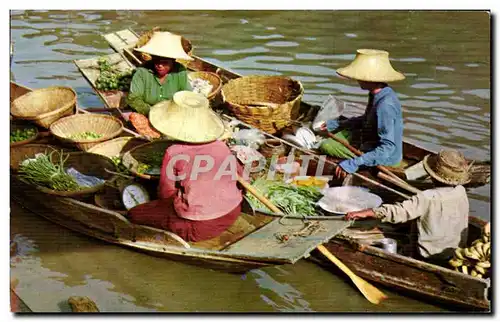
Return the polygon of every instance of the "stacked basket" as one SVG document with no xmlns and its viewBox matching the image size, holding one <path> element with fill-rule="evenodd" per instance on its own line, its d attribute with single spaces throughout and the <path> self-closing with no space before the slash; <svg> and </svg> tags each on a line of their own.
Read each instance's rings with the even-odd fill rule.
<svg viewBox="0 0 500 322">
<path fill-rule="evenodd" d="M 240 120 L 246 123 L 271 134 L 275 133 L 289 125 L 291 120 L 295 120 L 298 117 L 300 105 L 304 90 L 301 83 L 290 78 L 278 76 L 245 76 L 230 81 L 222 87 L 222 93 L 223 97 L 227 104 L 229 110 Z"/>
<path fill-rule="evenodd" d="M 35 123 L 40 126 L 48 129 L 52 123 L 62 117 L 73 114 L 76 103 L 77 94 L 70 87 L 55 86 L 41 89 L 38 89 L 23 95 L 14 100 L 11 105 L 11 114 L 17 119 L 27 120 Z"/>
<path fill-rule="evenodd" d="M 212 87 L 212 89 L 208 95 L 206 99 L 213 100 L 220 91 L 222 87 L 222 81 L 220 77 L 216 74 L 211 72 L 204 72 L 200 71 L 198 72 L 190 72 L 188 75 L 189 80 L 200 79 L 202 79 L 209 82 Z"/>
</svg>

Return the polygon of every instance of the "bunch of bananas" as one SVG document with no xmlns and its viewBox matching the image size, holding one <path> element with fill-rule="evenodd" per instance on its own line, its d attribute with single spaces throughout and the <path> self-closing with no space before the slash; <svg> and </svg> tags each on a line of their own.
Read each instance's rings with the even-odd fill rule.
<svg viewBox="0 0 500 322">
<path fill-rule="evenodd" d="M 491 266 L 490 233 L 489 231 L 485 231 L 480 239 L 475 240 L 470 248 L 459 248 L 455 249 L 455 254 L 453 258 L 449 260 L 449 264 L 457 271 L 466 274 L 470 274 L 471 276 L 481 278 L 489 276 L 489 270 Z"/>
</svg>

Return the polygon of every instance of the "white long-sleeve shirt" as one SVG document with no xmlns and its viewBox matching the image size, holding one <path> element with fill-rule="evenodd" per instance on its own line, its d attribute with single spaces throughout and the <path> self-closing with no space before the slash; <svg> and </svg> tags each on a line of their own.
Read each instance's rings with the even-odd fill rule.
<svg viewBox="0 0 500 322">
<path fill-rule="evenodd" d="M 405 222 L 410 220 L 417 219 L 418 235 L 418 246 L 420 255 L 426 258 L 432 255 L 442 256 L 444 257 L 457 247 L 464 247 L 467 240 L 467 236 L 469 205 L 468 198 L 464 186 L 457 186 L 455 187 L 446 187 L 426 190 L 401 203 L 391 204 L 385 204 L 380 207 L 373 209 L 377 217 L 383 222 L 387 222 L 396 224 Z"/>
</svg>

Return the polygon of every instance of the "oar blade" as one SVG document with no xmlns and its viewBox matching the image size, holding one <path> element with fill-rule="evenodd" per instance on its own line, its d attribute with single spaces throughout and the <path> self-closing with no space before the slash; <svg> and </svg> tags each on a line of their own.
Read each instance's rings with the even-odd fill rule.
<svg viewBox="0 0 500 322">
<path fill-rule="evenodd" d="M 357 287 L 367 300 L 374 304 L 379 304 L 384 300 L 388 298 L 385 294 L 375 287 L 366 281 L 358 277 L 359 278 L 352 278 L 352 280 Z"/>
</svg>

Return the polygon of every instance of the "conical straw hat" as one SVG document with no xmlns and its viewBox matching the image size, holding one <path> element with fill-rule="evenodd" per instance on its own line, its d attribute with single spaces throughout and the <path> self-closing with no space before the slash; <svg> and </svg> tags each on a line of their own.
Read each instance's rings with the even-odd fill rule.
<svg viewBox="0 0 500 322">
<path fill-rule="evenodd" d="M 337 69 L 337 73 L 342 76 L 361 81 L 374 82 L 392 82 L 405 79 L 404 75 L 398 71 L 394 70 L 389 60 L 389 54 L 387 51 L 371 49 L 358 49 L 355 59 L 347 66 L 342 68 Z"/>
<path fill-rule="evenodd" d="M 149 115 L 150 122 L 157 130 L 167 136 L 177 140 L 193 143 L 205 143 L 215 141 L 223 135 L 225 128 L 222 120 L 209 107 L 209 100 L 201 94 L 188 91 L 181 91 L 174 94 L 173 101 L 167 100 L 158 103 L 151 108 Z"/>
<path fill-rule="evenodd" d="M 182 46 L 182 37 L 168 32 L 155 32 L 149 41 L 143 46 L 136 49 L 137 51 L 155 56 L 176 59 L 191 60 L 189 61 L 195 60 L 185 52 Z"/>
</svg>

